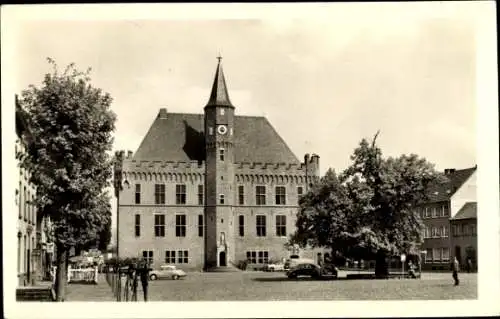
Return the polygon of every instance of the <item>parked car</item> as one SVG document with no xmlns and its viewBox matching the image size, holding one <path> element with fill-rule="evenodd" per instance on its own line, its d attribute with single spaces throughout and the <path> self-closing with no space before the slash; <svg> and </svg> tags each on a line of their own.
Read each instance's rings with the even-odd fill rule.
<svg viewBox="0 0 500 319">
<path fill-rule="evenodd" d="M 286 272 L 287 278 L 294 279 L 300 276 L 308 276 L 315 279 L 332 279 L 337 278 L 338 274 L 338 270 L 334 267 L 321 267 L 315 263 L 307 262 L 300 262 L 291 268 Z"/>
<path fill-rule="evenodd" d="M 149 276 L 150 280 L 165 279 L 171 279 L 176 280 L 182 278 L 186 276 L 186 274 L 183 270 L 175 268 L 177 267 L 173 265 L 163 265 L 159 267 L 161 268 L 160 269 L 156 269 L 151 271 Z"/>
<path fill-rule="evenodd" d="M 308 263 L 315 264 L 314 260 L 310 259 L 300 258 L 296 255 L 292 255 L 291 258 L 287 259 L 284 265 L 284 270 L 288 270 L 301 263 Z"/>
<path fill-rule="evenodd" d="M 274 272 L 275 271 L 284 271 L 284 264 L 282 263 L 268 263 L 264 269 L 266 271 Z"/>
</svg>

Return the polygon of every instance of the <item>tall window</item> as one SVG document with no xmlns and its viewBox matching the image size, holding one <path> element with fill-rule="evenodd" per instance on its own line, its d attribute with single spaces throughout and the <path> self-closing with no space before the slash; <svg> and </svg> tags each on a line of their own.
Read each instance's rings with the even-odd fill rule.
<svg viewBox="0 0 500 319">
<path fill-rule="evenodd" d="M 142 253 L 143 257 L 149 266 L 153 264 L 153 251 L 149 250 L 144 250 Z"/>
<path fill-rule="evenodd" d="M 459 236 L 460 236 L 460 225 L 453 225 L 452 228 L 452 233 L 454 237 Z"/>
<path fill-rule="evenodd" d="M 264 186 L 256 186 L 256 205 L 266 205 L 266 187 Z"/>
<path fill-rule="evenodd" d="M 27 199 L 26 194 L 27 194 L 26 187 L 27 186 L 24 186 L 23 199 L 23 203 L 22 201 L 23 207 L 23 217 L 24 221 L 27 221 L 26 202 L 27 202 L 26 197 Z"/>
<path fill-rule="evenodd" d="M 219 157 L 220 161 L 224 161 L 225 159 L 225 151 L 222 147 L 220 150 L 219 148 Z"/>
<path fill-rule="evenodd" d="M 449 248 L 445 248 L 447 247 L 443 248 L 442 249 L 441 256 L 442 262 L 449 262 Z"/>
<path fill-rule="evenodd" d="M 471 234 L 469 235 L 475 236 L 477 235 L 476 230 L 476 225 L 474 224 L 470 224 L 470 228 Z"/>
<path fill-rule="evenodd" d="M 165 250 L 165 263 L 168 264 L 174 264 L 176 259 L 176 253 L 175 251 L 171 251 L 167 250 L 166 252 Z"/>
<path fill-rule="evenodd" d="M 186 215 L 176 215 L 176 237 L 185 237 L 186 235 Z"/>
<path fill-rule="evenodd" d="M 264 215 L 257 215 L 256 218 L 256 226 L 257 236 L 261 237 L 265 237 L 266 235 L 266 216 Z"/>
<path fill-rule="evenodd" d="M 238 197 L 239 205 L 244 205 L 244 187 L 243 185 L 239 185 L 238 188 Z"/>
<path fill-rule="evenodd" d="M 449 226 L 442 226 L 441 231 L 441 237 L 446 237 L 444 238 L 448 237 L 448 232 L 449 234 L 448 227 Z"/>
<path fill-rule="evenodd" d="M 155 184 L 155 204 L 165 204 L 165 184 Z"/>
<path fill-rule="evenodd" d="M 300 186 L 298 187 L 297 188 L 297 202 L 299 203 L 301 196 L 302 198 L 303 192 L 303 188 L 304 187 Z"/>
<path fill-rule="evenodd" d="M 463 224 L 462 226 L 462 230 L 461 232 L 462 236 L 468 236 L 469 234 L 469 228 L 467 224 Z"/>
<path fill-rule="evenodd" d="M 176 185 L 176 204 L 186 204 L 186 185 L 184 184 L 180 184 Z"/>
<path fill-rule="evenodd" d="M 35 197 L 32 193 L 31 199 L 32 203 L 31 201 L 32 218 L 32 221 L 33 225 L 36 225 L 36 207 L 34 203 Z"/>
<path fill-rule="evenodd" d="M 286 188 L 283 186 L 277 186 L 275 189 L 275 201 L 276 205 L 285 205 L 286 203 Z"/>
<path fill-rule="evenodd" d="M 28 189 L 27 193 L 27 197 L 25 203 L 26 201 L 27 213 L 27 217 L 28 223 L 32 224 L 31 223 L 31 205 L 29 203 L 30 196 L 30 192 Z"/>
<path fill-rule="evenodd" d="M 435 262 L 440 262 L 441 260 L 441 249 L 439 248 L 433 248 L 433 252 L 432 254 L 434 263 Z"/>
<path fill-rule="evenodd" d="M 199 237 L 203 237 L 204 223 L 203 219 L 203 215 L 199 214 L 201 215 L 198 215 L 198 235 Z"/>
<path fill-rule="evenodd" d="M 163 214 L 156 214 L 155 217 L 155 227 L 154 225 L 155 235 L 157 237 L 164 237 L 165 235 L 165 215 Z"/>
<path fill-rule="evenodd" d="M 242 237 L 244 236 L 244 215 L 239 215 L 239 224 L 238 222 L 239 230 L 239 236 Z"/>
<path fill-rule="evenodd" d="M 431 216 L 431 211 L 429 207 L 426 207 L 424 208 L 425 212 L 425 218 L 430 218 Z"/>
<path fill-rule="evenodd" d="M 431 263 L 433 260 L 432 249 L 428 248 L 430 249 L 426 249 L 426 253 L 425 258 L 426 263 Z"/>
<path fill-rule="evenodd" d="M 258 264 L 264 264 L 268 263 L 269 259 L 269 252 L 267 251 L 247 251 L 247 260 L 249 263 Z"/>
<path fill-rule="evenodd" d="M 247 251 L 247 260 L 249 263 L 253 263 L 253 264 L 257 263 L 257 252 L 255 251 Z"/>
<path fill-rule="evenodd" d="M 184 263 L 185 264 L 189 263 L 188 262 L 188 251 L 186 250 L 179 250 L 178 253 L 178 261 L 176 261 L 180 264 Z"/>
<path fill-rule="evenodd" d="M 204 203 L 204 186 L 200 184 L 199 186 L 198 184 L 198 205 L 203 205 Z"/>
<path fill-rule="evenodd" d="M 222 204 L 220 205 L 224 204 L 225 200 L 224 194 L 220 194 L 219 197 L 219 204 Z"/>
<path fill-rule="evenodd" d="M 21 182 L 19 182 L 19 186 L 18 193 L 19 193 L 18 202 L 19 211 L 18 214 L 19 214 L 18 218 L 21 219 L 22 219 L 22 202 L 23 204 L 22 189 Z"/>
<path fill-rule="evenodd" d="M 141 202 L 141 184 L 135 184 L 135 204 L 140 204 Z"/>
<path fill-rule="evenodd" d="M 437 207 L 433 207 L 432 210 L 432 217 L 434 218 L 438 217 L 438 211 Z"/>
<path fill-rule="evenodd" d="M 283 237 L 287 236 L 286 235 L 286 216 L 284 215 L 277 215 L 276 218 L 276 236 Z"/>
<path fill-rule="evenodd" d="M 136 237 L 140 237 L 141 223 L 140 217 L 142 217 L 138 214 L 136 214 L 135 217 L 135 235 Z"/>
</svg>

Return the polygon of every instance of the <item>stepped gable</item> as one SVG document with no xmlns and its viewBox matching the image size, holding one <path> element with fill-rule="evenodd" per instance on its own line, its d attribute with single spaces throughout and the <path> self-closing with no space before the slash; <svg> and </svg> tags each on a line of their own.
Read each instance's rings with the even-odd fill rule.
<svg viewBox="0 0 500 319">
<path fill-rule="evenodd" d="M 453 195 L 472 175 L 476 170 L 477 166 L 469 168 L 456 170 L 454 169 L 449 169 L 445 170 L 445 177 L 447 178 L 447 182 L 437 185 L 430 187 L 429 192 L 429 200 L 426 202 L 437 202 L 446 201 L 450 199 Z"/>
<path fill-rule="evenodd" d="M 154 160 L 187 162 L 194 161 L 205 161 L 204 115 L 200 114 L 178 113 L 167 113 L 165 109 L 162 109 L 148 131 L 133 157 L 134 161 L 156 161 Z M 234 128 L 235 162 L 280 163 L 295 164 L 300 165 L 299 161 L 265 117 L 243 116 L 235 116 Z"/>
</svg>

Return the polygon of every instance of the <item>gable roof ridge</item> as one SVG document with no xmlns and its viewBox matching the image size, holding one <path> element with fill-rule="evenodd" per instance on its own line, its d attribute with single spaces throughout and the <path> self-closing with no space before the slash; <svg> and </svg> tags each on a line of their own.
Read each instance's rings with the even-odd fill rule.
<svg viewBox="0 0 500 319">
<path fill-rule="evenodd" d="M 262 117 L 268 125 L 269 125 L 272 130 L 277 136 L 283 144 L 286 149 L 292 154 L 299 163 L 301 163 L 301 162 L 295 154 L 290 148 L 283 138 L 281 136 L 276 130 L 270 122 L 266 117 Z"/>
</svg>

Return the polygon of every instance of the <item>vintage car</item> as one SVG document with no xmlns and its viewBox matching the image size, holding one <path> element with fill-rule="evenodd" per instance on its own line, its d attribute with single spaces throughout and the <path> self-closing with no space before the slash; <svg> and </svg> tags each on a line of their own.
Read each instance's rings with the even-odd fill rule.
<svg viewBox="0 0 500 319">
<path fill-rule="evenodd" d="M 272 272 L 279 271 L 284 271 L 284 264 L 282 263 L 270 263 L 265 265 L 264 271 Z"/>
<path fill-rule="evenodd" d="M 165 279 L 171 279 L 176 280 L 182 278 L 186 276 L 186 274 L 183 270 L 179 269 L 177 269 L 175 265 L 162 265 L 159 269 L 155 269 L 150 272 L 149 278 L 150 280 Z"/>
<path fill-rule="evenodd" d="M 336 279 L 338 275 L 338 270 L 334 267 L 321 267 L 315 263 L 307 262 L 299 262 L 294 266 L 289 269 L 286 273 L 287 277 L 291 279 L 295 279 L 301 276 L 306 276 L 310 277 L 314 279 Z"/>
</svg>

